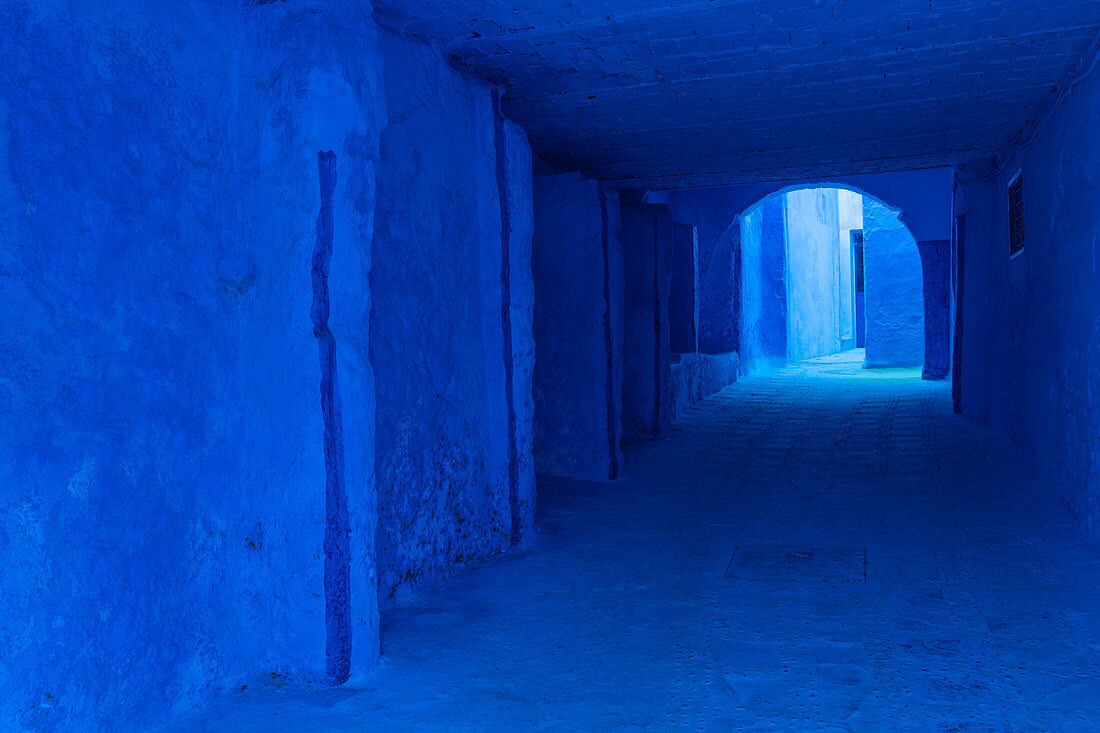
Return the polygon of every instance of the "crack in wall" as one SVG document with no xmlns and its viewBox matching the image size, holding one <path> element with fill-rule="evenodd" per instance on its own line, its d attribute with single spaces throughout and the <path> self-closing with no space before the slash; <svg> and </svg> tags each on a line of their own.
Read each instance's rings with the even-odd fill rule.
<svg viewBox="0 0 1100 733">
<path fill-rule="evenodd" d="M 514 367 L 515 357 L 513 343 L 511 317 L 511 265 L 510 260 L 511 238 L 511 215 L 508 204 L 506 137 L 499 90 L 494 89 L 492 93 L 494 120 L 494 138 L 496 157 L 496 169 L 501 226 L 501 241 L 502 255 L 501 274 L 503 349 L 507 411 L 508 473 L 510 517 L 510 543 L 516 546 L 522 539 L 522 515 L 518 493 L 518 454 L 516 432 L 516 413 L 514 401 Z"/>
<path fill-rule="evenodd" d="M 604 312 L 603 316 L 604 336 L 606 352 L 606 368 L 605 387 L 607 418 L 607 435 L 609 455 L 609 480 L 616 480 L 619 476 L 618 453 L 618 444 L 615 426 L 614 361 L 613 332 L 611 322 L 611 293 L 609 237 L 609 225 L 606 192 L 601 184 L 598 189 L 601 209 L 602 226 L 601 235 L 604 271 L 603 284 Z"/>
<path fill-rule="evenodd" d="M 349 678 L 351 652 L 349 518 L 344 477 L 344 454 L 339 395 L 337 387 L 336 339 L 329 327 L 330 300 L 328 279 L 334 239 L 333 201 L 337 175 L 335 154 L 331 151 L 318 153 L 320 200 L 315 247 L 311 263 L 313 298 L 311 313 L 314 334 L 318 340 L 321 373 L 320 392 L 324 430 L 323 437 L 325 480 L 324 580 L 326 636 L 326 672 L 334 683 L 341 684 Z"/>
<path fill-rule="evenodd" d="M 661 365 L 661 312 L 662 304 L 660 294 L 660 236 L 659 217 L 654 213 L 653 218 L 653 282 L 654 304 L 654 384 L 653 407 L 653 431 L 655 435 L 661 434 L 661 404 L 662 394 Z"/>
</svg>

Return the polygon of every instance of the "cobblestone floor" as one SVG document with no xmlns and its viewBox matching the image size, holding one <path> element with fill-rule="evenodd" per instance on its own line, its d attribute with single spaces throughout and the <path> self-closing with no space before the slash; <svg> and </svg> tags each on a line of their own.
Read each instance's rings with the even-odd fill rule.
<svg viewBox="0 0 1100 733">
<path fill-rule="evenodd" d="M 1100 731 L 1100 553 L 1043 487 L 1035 485 L 1002 435 L 952 414 L 947 384 L 921 382 L 916 371 L 861 372 L 852 352 L 749 378 L 694 408 L 666 439 L 627 446 L 627 478 L 610 486 L 541 478 L 540 536 L 533 549 L 465 573 L 384 619 L 384 666 L 356 689 L 314 690 L 286 687 L 237 693 L 179 729 L 228 731 L 459 730 L 1010 731 Z"/>
</svg>

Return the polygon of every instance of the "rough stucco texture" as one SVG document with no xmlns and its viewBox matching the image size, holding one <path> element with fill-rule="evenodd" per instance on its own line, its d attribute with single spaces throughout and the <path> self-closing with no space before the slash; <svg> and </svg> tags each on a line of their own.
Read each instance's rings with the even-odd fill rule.
<svg viewBox="0 0 1100 733">
<path fill-rule="evenodd" d="M 266 678 L 330 681 L 333 673 L 362 675 L 378 662 L 378 553 L 390 584 L 507 547 L 511 526 L 530 533 L 534 494 L 531 440 L 530 152 L 521 130 L 495 117 L 490 91 L 458 78 L 436 50 L 389 39 L 381 52 L 369 4 L 289 2 L 223 10 L 213 3 L 7 3 L 0 12 L 2 57 L 34 60 L 0 68 L 0 304 L 4 309 L 0 407 L 12 417 L 0 467 L 11 497 L 0 509 L 0 620 L 0 719 L 33 729 L 120 730 L 156 724 L 219 691 Z M 509 450 L 504 322 L 511 323 L 514 452 Z M 384 496 L 376 496 L 375 372 L 368 355 L 378 356 L 378 468 L 385 473 Z M 510 304 L 503 288 L 504 219 L 510 229 Z M 402 536 L 376 553 L 375 532 L 401 524 Z M 321 153 L 333 178 L 324 217 L 319 159 Z M 437 130 L 452 125 L 464 144 L 444 145 Z"/>
<path fill-rule="evenodd" d="M 737 353 L 713 355 L 694 353 L 683 354 L 678 362 L 671 365 L 670 372 L 670 421 L 677 422 L 685 416 L 689 408 L 736 382 L 740 369 L 740 360 Z"/>
<path fill-rule="evenodd" d="M 676 221 L 694 225 L 697 231 L 699 292 L 699 316 L 698 347 L 700 352 L 718 354 L 737 350 L 739 341 L 739 305 L 737 294 L 738 259 L 740 231 L 738 216 L 743 211 L 730 204 L 726 189 L 705 189 L 686 191 L 662 191 L 647 195 L 646 202 L 667 204 Z"/>
<path fill-rule="evenodd" d="M 924 309 L 922 264 L 915 240 L 898 216 L 898 212 L 870 199 L 865 199 L 864 212 L 866 340 L 866 366 L 873 368 L 922 366 L 924 359 Z"/>
<path fill-rule="evenodd" d="M 608 317 L 621 323 L 622 257 L 617 235 L 618 200 L 605 195 L 602 205 L 599 183 L 574 174 L 536 177 L 534 187 L 535 236 L 532 266 L 535 284 L 534 332 L 537 352 L 534 379 L 535 421 L 534 457 L 539 472 L 595 480 L 608 480 L 622 462 L 619 453 L 621 371 L 621 336 L 609 341 Z M 609 365 L 613 373 L 609 386 Z"/>
<path fill-rule="evenodd" d="M 362 674 L 378 660 L 378 620 L 375 585 L 374 383 L 367 355 L 371 300 L 367 278 L 374 221 L 374 174 L 384 113 L 376 35 L 361 11 L 318 12 L 304 2 L 260 7 L 248 16 L 250 53 L 243 68 L 241 129 L 246 131 L 242 178 L 246 251 L 227 251 L 220 276 L 245 288 L 254 278 L 259 307 L 243 324 L 245 399 L 230 389 L 231 400 L 245 403 L 248 422 L 262 432 L 262 441 L 246 441 L 244 491 L 260 489 L 253 511 L 270 514 L 279 540 L 266 560 L 273 587 L 250 592 L 262 606 L 271 605 L 264 622 L 277 642 L 313 661 L 313 649 L 296 650 L 320 630 L 313 609 L 299 621 L 296 605 L 337 602 L 347 610 L 342 633 L 350 634 L 350 673 Z M 327 274 L 328 326 L 333 342 L 332 410 L 338 430 L 332 450 L 342 474 L 342 505 L 334 505 L 326 471 L 318 342 L 322 334 L 305 322 L 320 288 L 314 256 L 319 226 L 318 153 L 327 151 L 335 156 L 336 187 L 332 213 L 334 242 Z M 325 564 L 332 551 L 326 531 L 312 523 L 337 522 L 337 536 L 351 589 L 335 590 Z M 256 381 L 255 364 L 271 368 L 271 377 Z M 307 571 L 317 576 L 323 588 L 305 581 Z M 289 607 L 284 599 L 301 595 L 305 599 Z M 309 496 L 309 513 L 297 506 Z M 325 664 L 332 671 L 331 649 Z"/>
<path fill-rule="evenodd" d="M 515 494 L 512 511 L 515 522 L 511 539 L 514 544 L 526 544 L 533 538 L 536 500 L 535 466 L 533 457 L 534 429 L 533 381 L 537 352 L 533 328 L 535 296 L 532 266 L 534 228 L 532 154 L 525 131 L 510 121 L 503 120 L 502 134 L 504 146 L 505 202 L 510 230 L 507 241 L 510 258 L 509 275 L 509 324 L 511 331 L 512 375 L 512 407 L 514 428 Z"/>
<path fill-rule="evenodd" d="M 372 286 L 371 359 L 375 371 L 377 398 L 376 462 L 379 499 L 379 593 L 384 604 L 401 597 L 401 591 L 507 548 L 511 535 L 508 403 L 502 307 L 502 240 L 494 113 L 490 89 L 473 85 L 453 71 L 432 48 L 385 33 L 382 37 L 389 122 L 382 134 Z M 517 345 L 530 359 L 531 345 Z M 525 212 L 511 211 L 518 224 Z"/>
<path fill-rule="evenodd" d="M 652 436 L 661 434 L 669 419 L 669 368 L 671 361 L 669 338 L 668 304 L 671 281 L 673 242 L 673 222 L 667 206 L 659 204 L 643 204 L 631 203 L 622 206 L 622 236 L 625 271 L 626 297 L 624 349 L 623 410 L 623 434 L 635 436 Z"/>
<path fill-rule="evenodd" d="M 1095 131 L 1100 115 L 1100 74 L 1095 71 L 1069 95 L 1031 147 L 1016 158 L 987 194 L 974 189 L 968 221 L 993 223 L 991 236 L 984 240 L 967 232 L 966 337 L 983 340 L 986 358 L 976 364 L 963 388 L 969 412 L 984 404 L 993 422 L 1005 428 L 1048 484 L 1062 495 L 1094 535 L 1100 534 L 1100 273 L 1100 223 L 1096 203 L 1100 198 L 1100 140 Z M 1026 247 L 1021 255 L 1009 260 L 1007 186 L 1021 167 L 1024 177 Z"/>
<path fill-rule="evenodd" d="M 3 58 L 35 59 L 0 70 L 0 184 L 4 326 L 0 394 L 4 414 L 14 415 L 1 462 L 11 497 L 0 511 L 0 540 L 6 560 L 1 579 L 0 719 L 39 729 L 122 729 L 153 724 L 220 688 L 272 673 L 321 676 L 325 668 L 325 593 L 322 552 L 326 499 L 317 339 L 312 332 L 310 263 L 319 212 L 317 152 L 335 150 L 339 174 L 330 283 L 345 419 L 346 478 L 359 500 L 370 491 L 369 456 L 373 442 L 369 375 L 345 360 L 349 350 L 365 347 L 364 257 L 354 242 L 369 234 L 372 184 L 364 171 L 377 137 L 369 73 L 346 82 L 337 56 L 352 47 L 359 65 L 375 54 L 370 23 L 352 16 L 328 37 L 327 53 L 304 53 L 294 39 L 311 37 L 324 18 L 313 13 L 287 22 L 296 4 L 264 9 L 262 19 L 219 10 L 212 4 L 111 3 L 93 5 L 8 3 L 0 13 Z M 371 607 L 355 607 L 366 664 L 378 654 Z M 255 51 L 239 55 L 245 33 Z M 359 552 L 372 550 L 354 534 Z"/>
<path fill-rule="evenodd" d="M 698 349 L 697 337 L 698 325 L 698 253 L 697 230 L 693 225 L 674 223 L 674 242 L 673 265 L 669 307 L 670 345 L 673 353 L 695 353 Z"/>
<path fill-rule="evenodd" d="M 786 232 L 786 196 L 773 196 L 748 210 L 741 218 L 741 342 L 740 346 L 741 368 L 743 372 L 751 372 L 761 367 L 781 365 L 787 361 L 787 313 Z"/>
<path fill-rule="evenodd" d="M 944 379 L 950 371 L 952 342 L 951 319 L 951 287 L 952 283 L 951 264 L 951 242 L 947 240 L 932 242 L 919 242 L 918 247 L 922 268 L 922 282 L 924 313 L 924 336 L 925 350 L 922 374 L 924 379 Z"/>
</svg>

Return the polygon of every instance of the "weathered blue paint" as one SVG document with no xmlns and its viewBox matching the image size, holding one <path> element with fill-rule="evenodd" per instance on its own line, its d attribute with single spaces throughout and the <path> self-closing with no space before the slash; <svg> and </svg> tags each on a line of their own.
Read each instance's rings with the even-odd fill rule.
<svg viewBox="0 0 1100 733">
<path fill-rule="evenodd" d="M 900 218 L 900 212 L 866 198 L 864 210 L 864 240 L 866 347 L 866 366 L 873 368 L 922 366 L 925 354 L 925 320 L 923 275 L 920 254 L 913 236 Z"/>
<path fill-rule="evenodd" d="M 676 222 L 674 226 L 674 233 L 672 277 L 669 299 L 669 313 L 670 345 L 673 353 L 693 353 L 698 351 L 698 299 L 699 291 L 698 268 L 698 238 L 695 226 Z"/>
<path fill-rule="evenodd" d="M 527 545 L 534 538 L 536 495 L 535 470 L 533 457 L 534 407 L 532 390 L 536 353 L 533 329 L 534 283 L 532 272 L 532 249 L 534 226 L 532 193 L 532 155 L 526 134 L 519 126 L 505 118 L 501 129 L 502 137 L 496 145 L 496 156 L 503 156 L 503 186 L 501 203 L 508 211 L 508 255 L 511 263 L 507 269 L 511 359 L 505 352 L 506 366 L 512 373 L 510 394 L 512 443 L 515 463 L 515 478 L 512 509 L 513 525 L 512 544 Z"/>
<path fill-rule="evenodd" d="M 604 339 L 606 421 L 608 460 L 608 480 L 616 480 L 622 473 L 621 437 L 622 429 L 622 376 L 623 322 L 625 277 L 620 237 L 621 210 L 618 194 L 607 191 L 602 185 L 599 190 L 601 213 L 601 243 L 603 254 Z"/>
<path fill-rule="evenodd" d="M 841 351 L 856 348 L 855 262 L 852 244 L 854 231 L 863 231 L 863 197 L 858 193 L 841 188 L 838 192 L 839 219 L 840 229 L 838 247 L 838 271 L 840 302 L 840 329 Z"/>
<path fill-rule="evenodd" d="M 497 189 L 500 217 L 501 247 L 501 268 L 500 272 L 501 312 L 503 340 L 503 359 L 507 413 L 508 482 L 510 516 L 510 538 L 513 545 L 519 544 L 522 537 L 521 528 L 524 520 L 519 494 L 519 462 L 516 438 L 516 418 L 514 382 L 514 361 L 511 295 L 511 238 L 512 230 L 508 191 L 508 155 L 505 128 L 505 120 L 500 110 L 500 91 L 495 89 L 491 92 L 494 120 L 494 150 L 496 162 Z"/>
<path fill-rule="evenodd" d="M 671 364 L 669 380 L 669 419 L 673 422 L 679 422 L 687 416 L 688 409 L 735 383 L 738 378 L 741 366 L 738 353 L 732 353 L 715 355 L 696 353 L 682 354 L 678 360 Z"/>
<path fill-rule="evenodd" d="M 786 264 L 787 323 L 787 358 L 791 361 L 800 361 L 841 351 L 839 302 L 840 300 L 838 266 L 840 243 L 838 192 L 835 188 L 793 190 L 785 195 Z"/>
<path fill-rule="evenodd" d="M 506 549 L 521 527 L 517 465 L 512 463 L 517 408 L 508 375 L 514 356 L 511 349 L 510 258 L 503 237 L 511 237 L 512 215 L 500 213 L 507 205 L 505 132 L 494 105 L 492 90 L 462 77 L 430 46 L 385 31 L 380 36 L 389 123 L 382 133 L 371 285 L 373 301 L 370 359 L 376 373 L 377 431 L 375 444 L 379 499 L 378 566 L 380 600 L 385 606 L 399 601 L 418 586 Z M 446 127 L 452 131 L 446 138 L 435 133 Z"/>
<path fill-rule="evenodd" d="M 538 352 L 534 373 L 535 425 L 534 455 L 538 469 L 544 473 L 603 481 L 617 477 L 622 464 L 619 449 L 621 430 L 621 353 L 622 254 L 618 239 L 618 195 L 576 175 L 538 176 L 534 184 L 535 230 L 533 265 L 535 288 L 534 334 Z"/>
<path fill-rule="evenodd" d="M 243 2 L 8 0 L 0 8 L 0 452 L 0 729 L 121 731 L 156 726 L 219 693 L 271 680 L 310 684 L 363 678 L 380 660 L 379 609 L 434 579 L 533 536 L 536 381 L 545 468 L 603 480 L 620 475 L 624 391 L 634 432 L 651 435 L 734 374 L 737 347 L 765 359 L 771 352 L 798 357 L 823 350 L 832 320 L 845 344 L 843 262 L 837 257 L 838 319 L 786 270 L 824 279 L 827 245 L 787 258 L 768 246 L 777 209 L 746 210 L 765 196 L 823 182 L 865 191 L 881 205 L 868 228 L 869 314 L 886 336 L 867 345 L 871 365 L 923 361 L 927 376 L 942 376 L 950 363 L 953 202 L 964 217 L 965 328 L 956 344 L 960 407 L 1001 426 L 1095 533 L 1100 523 L 1098 220 L 1100 87 L 1093 48 L 1038 135 L 996 166 L 964 165 L 957 199 L 951 168 L 853 175 L 844 172 L 944 165 L 999 153 L 1024 122 L 1039 117 L 1055 74 L 1068 69 L 1094 36 L 1100 8 L 1092 2 L 972 4 L 868 11 L 857 3 L 673 3 L 609 0 L 596 16 L 586 2 L 517 7 L 499 0 L 247 0 Z M 647 187 L 769 179 L 777 182 L 655 194 L 698 231 L 698 349 L 671 367 L 669 212 L 656 208 L 621 241 L 619 196 L 606 179 Z M 502 116 L 500 98 L 527 119 L 552 163 L 603 175 L 603 182 L 573 172 L 533 187 L 527 134 Z M 1026 173 L 1027 250 L 1008 260 L 1004 189 L 1019 167 Z M 935 409 L 917 416 L 968 440 L 964 424 Z M 906 226 L 921 249 L 877 260 Z M 903 431 L 936 442 L 944 436 L 910 421 Z M 700 469 L 728 483 L 729 462 Z M 923 251 L 923 280 L 912 276 L 912 252 Z M 533 245 L 535 197 L 545 225 Z M 946 396 L 931 384 L 914 405 Z M 630 457 L 663 465 L 645 445 Z M 581 555 L 574 569 L 606 571 Z M 917 323 L 909 293 L 924 295 Z M 893 426 L 892 402 L 877 415 Z M 930 451 L 909 452 L 920 469 Z"/>
<path fill-rule="evenodd" d="M 786 196 L 772 196 L 750 209 L 740 219 L 741 306 L 740 341 L 740 358 L 742 370 L 748 372 L 767 366 L 775 366 L 785 364 L 787 356 L 788 305 L 787 286 Z"/>
<path fill-rule="evenodd" d="M 1072 77 L 1076 86 L 1065 85 L 1060 100 L 1029 146 L 1012 152 L 991 181 L 978 166 L 960 172 L 959 213 L 965 214 L 965 327 L 961 397 L 964 413 L 986 418 L 1005 430 L 1037 471 L 1044 485 L 1061 495 L 1095 536 L 1100 533 L 1100 379 L 1100 223 L 1096 203 L 1100 198 L 1100 137 L 1096 134 L 1100 112 L 1100 75 L 1095 48 Z M 1024 171 L 1026 247 L 1018 257 L 1009 260 L 1007 185 L 1019 170 Z"/>
<path fill-rule="evenodd" d="M 341 409 L 337 380 L 336 340 L 329 326 L 330 304 L 328 280 L 333 249 L 334 231 L 333 200 L 337 177 L 336 155 L 330 151 L 317 154 L 320 189 L 320 210 L 318 215 L 316 243 L 312 259 L 311 275 L 313 290 L 312 320 L 314 333 L 318 340 L 321 375 L 320 392 L 324 434 L 323 443 L 325 470 L 325 503 L 324 568 L 326 635 L 326 671 L 332 681 L 342 684 L 350 675 L 351 651 L 349 522 L 344 474 L 344 452 Z"/>
<path fill-rule="evenodd" d="M 952 339 L 950 310 L 951 306 L 951 242 L 947 240 L 917 243 L 923 272 L 924 338 L 925 351 L 922 375 L 925 379 L 938 380 L 946 378 L 951 368 Z"/>
<path fill-rule="evenodd" d="M 641 203 L 623 203 L 622 208 L 622 237 L 625 267 L 626 298 L 624 347 L 623 426 L 625 435 L 659 436 L 668 424 L 669 374 L 671 351 L 669 343 L 668 302 L 671 279 L 673 243 L 673 221 L 667 206 Z"/>
<path fill-rule="evenodd" d="M 754 370 L 763 356 L 765 304 L 764 295 L 766 288 L 763 277 L 762 206 L 752 208 L 740 218 L 740 253 L 741 280 L 740 295 L 741 299 L 739 331 L 740 337 L 739 352 L 746 368 Z M 786 340 L 784 332 L 783 345 Z"/>
<path fill-rule="evenodd" d="M 787 359 L 788 304 L 786 286 L 787 280 L 787 254 L 785 222 L 786 218 L 786 199 L 783 195 L 766 199 L 760 206 L 761 224 L 761 296 L 763 300 L 762 312 L 761 355 L 770 364 L 783 364 Z"/>
<path fill-rule="evenodd" d="M 435 330 L 462 335 L 419 384 L 420 395 L 446 395 L 448 428 L 460 433 L 471 465 L 492 464 L 483 483 L 448 457 L 444 464 L 468 492 L 458 513 L 436 514 L 433 529 L 474 539 L 448 548 L 407 536 L 420 565 L 447 570 L 470 545 L 494 551 L 508 541 L 507 416 L 501 285 L 501 224 L 491 91 L 452 72 L 439 51 L 421 43 L 381 52 L 369 5 L 283 3 L 15 2 L 0 7 L 0 174 L 0 303 L 4 309 L 0 399 L 4 419 L 2 482 L 13 494 L 0 511 L 0 545 L 9 561 L 0 577 L 0 729 L 121 730 L 152 726 L 222 690 L 273 678 L 322 681 L 366 674 L 379 660 L 377 513 L 392 517 L 400 502 L 387 490 L 380 506 L 375 479 L 375 394 L 383 395 L 385 429 L 401 373 L 385 363 L 376 393 L 373 346 L 384 353 L 399 341 L 383 315 L 391 308 L 407 314 L 411 344 Z M 513 260 L 511 280 L 517 474 L 526 533 L 532 527 L 533 479 L 529 455 L 531 341 L 529 323 L 530 166 L 523 132 L 506 123 Z M 414 238 L 411 224 L 450 204 L 446 245 L 469 245 L 461 261 Z M 382 274 L 423 263 L 420 279 L 403 294 L 387 288 L 385 305 L 372 296 L 370 272 L 376 247 Z M 442 146 L 465 151 L 456 167 L 478 172 L 437 186 L 416 175 Z M 446 284 L 481 295 L 471 322 L 456 298 L 438 311 L 417 306 L 447 295 Z M 393 125 L 382 157 L 378 148 L 388 118 L 408 113 L 398 89 L 416 95 L 433 86 L 439 95 L 417 96 L 408 126 Z M 461 146 L 439 139 L 440 119 L 471 131 Z M 434 432 L 415 428 L 411 453 L 426 456 Z M 473 443 L 458 414 L 483 431 L 486 440 Z M 376 169 L 389 176 L 376 213 Z M 409 218 L 393 214 L 396 203 L 421 205 Z M 487 510 L 500 486 L 502 521 Z"/>
<path fill-rule="evenodd" d="M 783 198 L 775 195 L 810 188 L 839 188 L 865 195 L 865 201 L 879 205 L 888 220 L 888 231 L 907 230 L 911 236 L 926 241 L 952 238 L 954 173 L 949 167 L 924 170 L 852 175 L 833 178 L 752 183 L 695 190 L 656 191 L 646 196 L 647 202 L 667 203 L 676 219 L 698 226 L 700 274 L 700 350 L 710 352 L 741 349 L 743 370 L 761 362 L 752 352 L 760 347 L 758 339 L 783 336 L 784 350 L 789 326 L 783 308 L 763 308 L 776 321 L 762 327 L 759 313 L 742 314 L 741 288 L 755 289 L 756 244 L 742 243 L 743 227 L 740 219 L 756 205 Z M 871 351 L 885 355 L 873 365 L 886 366 L 899 362 L 894 342 L 906 343 L 902 361 L 920 365 L 924 346 L 914 344 L 914 326 L 906 322 L 916 312 L 923 323 L 923 306 L 907 287 L 905 304 L 897 314 L 893 305 L 881 299 L 877 302 L 887 311 L 876 315 L 888 325 L 881 333 L 886 340 Z M 901 263 L 877 268 L 885 282 L 917 273 L 917 296 L 922 292 L 919 260 L 914 246 L 901 246 L 908 254 Z M 738 331 L 744 323 L 760 331 L 744 336 Z M 774 344 L 762 349 L 769 354 L 780 353 Z M 841 283 L 839 254 L 835 276 Z M 890 250 L 892 236 L 881 240 Z M 776 263 L 763 263 L 773 273 Z M 765 256 L 773 249 L 765 248 L 760 251 Z M 843 318 L 839 327 L 843 344 Z M 786 299 L 785 274 L 782 295 Z M 920 353 L 914 362 L 912 351 Z M 765 272 L 764 279 L 775 279 Z"/>
</svg>

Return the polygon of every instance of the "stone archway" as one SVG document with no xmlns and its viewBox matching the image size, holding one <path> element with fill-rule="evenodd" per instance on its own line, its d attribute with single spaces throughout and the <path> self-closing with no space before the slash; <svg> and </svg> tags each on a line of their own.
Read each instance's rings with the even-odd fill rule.
<svg viewBox="0 0 1100 733">
<path fill-rule="evenodd" d="M 953 171 L 947 168 L 883 174 L 864 174 L 838 178 L 744 184 L 696 190 L 652 192 L 645 200 L 669 205 L 676 220 L 698 225 L 700 296 L 699 349 L 712 354 L 741 349 L 740 297 L 742 281 L 738 252 L 742 217 L 752 208 L 769 197 L 799 189 L 828 187 L 853 191 L 897 213 L 897 219 L 911 234 L 919 252 L 924 300 L 924 349 L 923 374 L 926 379 L 943 379 L 950 372 L 953 297 L 951 292 Z"/>
</svg>

